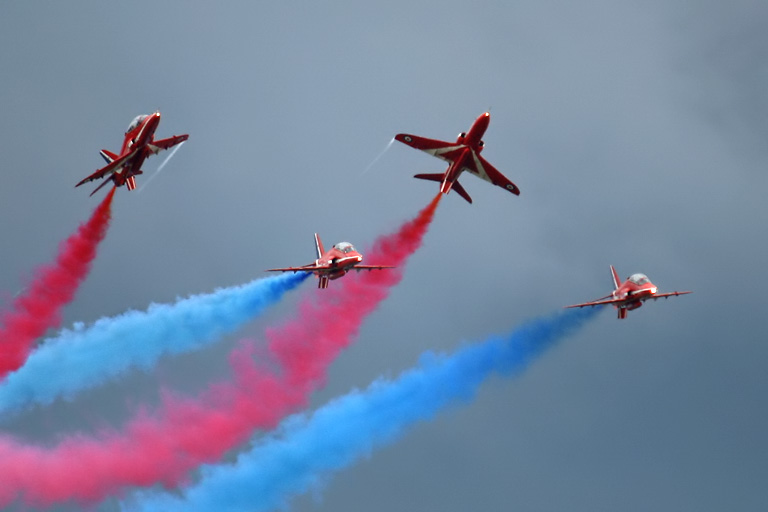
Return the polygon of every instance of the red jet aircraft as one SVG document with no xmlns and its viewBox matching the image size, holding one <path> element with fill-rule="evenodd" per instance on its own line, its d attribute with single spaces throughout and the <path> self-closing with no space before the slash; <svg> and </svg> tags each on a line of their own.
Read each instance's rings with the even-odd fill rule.
<svg viewBox="0 0 768 512">
<path fill-rule="evenodd" d="M 394 268 L 393 266 L 379 265 L 359 265 L 364 258 L 349 242 L 340 242 L 327 251 L 324 250 L 323 245 L 317 233 L 315 233 L 315 242 L 317 257 L 316 262 L 299 267 L 293 267 L 269 269 L 268 271 L 291 272 L 312 272 L 319 277 L 318 288 L 327 288 L 330 280 L 334 280 L 343 276 L 350 270 L 368 270 Z"/>
<path fill-rule="evenodd" d="M 476 119 L 469 131 L 460 133 L 455 143 L 447 142 L 406 134 L 396 134 L 395 139 L 407 145 L 449 162 L 449 166 L 445 173 L 439 174 L 416 174 L 415 178 L 441 182 L 440 192 L 446 194 L 453 189 L 467 201 L 472 204 L 471 198 L 457 180 L 463 171 L 467 171 L 495 185 L 503 188 L 516 195 L 520 194 L 519 188 L 484 159 L 480 154 L 484 147 L 484 143 L 481 139 L 490 122 L 490 113 L 486 112 Z"/>
<path fill-rule="evenodd" d="M 641 307 L 643 302 L 647 300 L 653 300 L 692 293 L 690 291 L 662 293 L 657 293 L 658 288 L 650 281 L 646 275 L 639 273 L 634 274 L 628 277 L 626 281 L 621 282 L 615 268 L 611 265 L 610 267 L 615 289 L 612 294 L 601 298 L 591 302 L 567 306 L 565 308 L 590 307 L 606 305 L 614 305 L 618 310 L 618 319 L 625 319 L 628 311 Z"/>
<path fill-rule="evenodd" d="M 147 157 L 168 149 L 187 140 L 188 134 L 170 137 L 166 139 L 154 140 L 154 134 L 160 121 L 160 113 L 156 112 L 150 115 L 139 115 L 129 124 L 119 155 L 106 150 L 101 150 L 100 154 L 108 164 L 91 175 L 79 182 L 76 187 L 91 181 L 109 176 L 109 179 L 97 187 L 90 195 L 94 194 L 111 180 L 116 187 L 126 185 L 129 191 L 136 188 L 135 176 L 143 173 L 141 167 Z"/>
</svg>

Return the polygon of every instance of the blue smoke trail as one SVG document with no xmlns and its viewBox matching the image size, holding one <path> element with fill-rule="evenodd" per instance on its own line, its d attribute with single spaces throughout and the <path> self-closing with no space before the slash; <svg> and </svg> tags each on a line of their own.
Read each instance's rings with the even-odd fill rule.
<svg viewBox="0 0 768 512">
<path fill-rule="evenodd" d="M 201 482 L 182 491 L 183 496 L 145 492 L 137 493 L 133 500 L 122 503 L 123 510 L 161 511 L 209 510 L 260 511 L 286 507 L 286 496 L 300 494 L 316 487 L 324 472 L 345 468 L 374 449 L 397 440 L 406 428 L 417 422 L 431 419 L 445 407 L 462 400 L 471 400 L 482 381 L 492 373 L 512 376 L 524 370 L 534 359 L 560 339 L 572 333 L 595 315 L 596 310 L 570 310 L 525 324 L 508 335 L 489 338 L 482 343 L 464 346 L 452 355 L 423 354 L 418 366 L 403 373 L 395 380 L 378 379 L 364 391 L 356 391 L 336 399 L 310 416 L 303 414 L 287 418 L 275 434 L 254 442 L 254 448 L 238 457 L 234 465 L 203 466 Z"/>
<path fill-rule="evenodd" d="M 224 335 L 232 332 L 254 318 L 305 279 L 308 274 L 299 273 L 259 279 L 243 285 L 219 289 L 212 293 L 192 296 L 170 304 L 151 304 L 147 311 L 130 311 L 115 317 L 100 319 L 87 328 L 77 323 L 72 330 L 63 330 L 57 337 L 47 340 L 29 356 L 24 366 L 9 374 L 0 385 L 0 414 L 15 411 L 34 403 L 47 404 L 59 397 L 70 398 L 79 391 L 90 388 L 109 380 L 132 368 L 148 369 L 155 365 L 160 357 L 192 351 L 212 343 Z"/>
</svg>

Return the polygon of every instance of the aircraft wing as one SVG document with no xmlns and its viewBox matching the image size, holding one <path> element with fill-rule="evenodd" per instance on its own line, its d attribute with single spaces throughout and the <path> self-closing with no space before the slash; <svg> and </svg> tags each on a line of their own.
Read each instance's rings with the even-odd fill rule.
<svg viewBox="0 0 768 512">
<path fill-rule="evenodd" d="M 520 194 L 519 188 L 488 162 L 480 155 L 474 152 L 473 167 L 465 167 L 464 169 L 479 177 L 516 195 Z"/>
<path fill-rule="evenodd" d="M 409 146 L 420 150 L 449 162 L 453 162 L 458 152 L 465 147 L 455 143 L 426 138 L 408 134 L 396 134 L 395 139 Z"/>
<path fill-rule="evenodd" d="M 674 292 L 670 292 L 666 293 L 656 294 L 651 297 L 648 298 L 654 300 L 661 298 L 668 298 L 668 297 L 681 295 L 693 293 L 690 291 L 686 291 L 680 292 L 676 291 Z"/>
<path fill-rule="evenodd" d="M 157 154 L 161 151 L 166 150 L 176 145 L 186 141 L 190 135 L 185 134 L 184 135 L 174 136 L 165 139 L 157 140 L 153 141 L 148 147 L 153 154 Z"/>
<path fill-rule="evenodd" d="M 104 167 L 98 170 L 91 175 L 85 178 L 75 185 L 75 188 L 85 183 L 99 179 L 104 178 L 105 176 L 114 172 L 119 168 L 123 166 L 127 160 L 136 154 L 136 150 L 129 153 L 113 161 Z"/>
<path fill-rule="evenodd" d="M 611 299 L 603 300 L 599 299 L 595 301 L 567 306 L 564 308 L 590 307 L 613 304 L 614 305 L 620 305 L 624 303 L 629 303 L 638 299 L 630 297 L 625 298 Z M 689 291 L 680 292 L 676 291 L 665 293 L 657 294 L 650 296 L 645 296 L 639 299 L 643 301 L 648 300 L 656 300 L 660 298 L 665 298 L 692 293 Z"/>
<path fill-rule="evenodd" d="M 355 265 L 353 268 L 358 271 L 363 270 L 378 270 L 383 269 L 396 268 L 395 266 L 387 265 Z"/>
<path fill-rule="evenodd" d="M 593 307 L 614 304 L 620 304 L 628 302 L 626 299 L 607 299 L 605 300 L 598 300 L 590 302 L 578 304 L 567 306 L 564 308 L 570 308 Z"/>
<path fill-rule="evenodd" d="M 328 267 L 320 266 L 313 263 L 308 265 L 297 267 L 293 267 L 275 268 L 266 270 L 266 271 L 277 272 L 313 272 L 325 270 L 328 270 Z"/>
</svg>

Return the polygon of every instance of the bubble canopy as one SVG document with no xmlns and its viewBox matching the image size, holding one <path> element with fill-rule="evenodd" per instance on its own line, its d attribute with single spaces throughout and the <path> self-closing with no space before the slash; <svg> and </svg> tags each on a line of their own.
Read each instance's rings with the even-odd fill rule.
<svg viewBox="0 0 768 512">
<path fill-rule="evenodd" d="M 349 253 L 350 252 L 356 252 L 355 248 L 354 247 L 351 243 L 347 242 L 341 242 L 335 245 L 334 244 L 334 248 L 340 251 L 345 254 Z"/>
<path fill-rule="evenodd" d="M 147 115 L 139 115 L 134 118 L 129 125 L 126 131 L 126 133 L 130 132 L 140 125 L 140 123 L 144 121 L 147 117 L 150 117 Z"/>
</svg>

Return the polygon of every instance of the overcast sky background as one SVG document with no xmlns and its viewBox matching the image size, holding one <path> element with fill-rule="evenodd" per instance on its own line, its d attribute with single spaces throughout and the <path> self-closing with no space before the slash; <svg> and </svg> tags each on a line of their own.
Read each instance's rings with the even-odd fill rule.
<svg viewBox="0 0 768 512">
<path fill-rule="evenodd" d="M 2 172 L 0 234 L 4 247 L 0 286 L 7 302 L 104 196 L 88 198 L 91 186 L 72 186 L 102 165 L 99 149 L 119 150 L 124 130 L 135 115 L 161 110 L 158 138 L 188 132 L 191 137 L 152 184 L 140 192 L 117 191 L 113 223 L 89 278 L 66 312 L 66 322 L 83 321 L 251 280 L 267 268 L 308 263 L 313 258 L 312 233 L 317 231 L 328 245 L 346 239 L 362 249 L 428 204 L 439 186 L 411 178 L 415 172 L 442 172 L 443 162 L 396 143 L 366 173 L 362 173 L 398 131 L 451 141 L 490 106 L 492 116 L 484 156 L 522 189 L 518 198 L 466 174 L 461 180 L 475 204 L 451 194 L 443 200 L 422 248 L 410 261 L 404 281 L 366 323 L 358 342 L 333 365 L 327 387 L 312 400 L 318 407 L 334 396 L 411 366 L 425 349 L 445 350 L 510 329 L 528 319 L 611 292 L 610 263 L 623 276 L 643 271 L 664 291 L 693 289 L 694 295 L 648 304 L 620 323 L 610 310 L 540 360 L 518 379 L 488 381 L 474 403 L 451 410 L 350 469 L 328 479 L 321 498 L 304 496 L 291 502 L 295 511 L 486 510 L 756 510 L 768 507 L 768 344 L 764 333 L 768 146 L 768 4 L 761 0 L 666 2 L 524 0 L 513 2 L 80 2 L 5 2 L 0 8 L 0 78 Z M 164 360 L 156 373 L 133 373 L 120 381 L 6 422 L 2 427 L 24 439 L 50 442 L 62 433 L 91 429 L 105 421 L 119 426 L 136 404 L 155 403 L 160 384 L 193 392 L 227 371 L 226 356 L 236 337 L 255 336 L 290 313 L 299 293 L 315 293 L 312 283 L 230 340 L 198 354 Z M 152 172 L 163 160 L 156 157 L 144 166 Z"/>
</svg>

